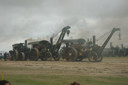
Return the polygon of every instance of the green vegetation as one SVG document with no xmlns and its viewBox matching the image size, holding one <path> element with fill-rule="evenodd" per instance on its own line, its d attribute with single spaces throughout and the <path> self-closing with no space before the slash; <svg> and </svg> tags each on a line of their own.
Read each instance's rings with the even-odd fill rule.
<svg viewBox="0 0 128 85">
<path fill-rule="evenodd" d="M 8 79 L 12 84 L 13 85 L 70 85 L 70 83 L 75 81 L 80 83 L 82 85 L 128 85 L 128 78 L 126 77 L 113 77 L 97 76 L 84 76 L 72 75 L 68 76 L 70 75 L 38 75 L 40 74 L 36 75 L 29 75 L 31 74 L 24 75 L 19 74 L 15 75 L 7 75 L 5 76 L 7 81 Z"/>
</svg>

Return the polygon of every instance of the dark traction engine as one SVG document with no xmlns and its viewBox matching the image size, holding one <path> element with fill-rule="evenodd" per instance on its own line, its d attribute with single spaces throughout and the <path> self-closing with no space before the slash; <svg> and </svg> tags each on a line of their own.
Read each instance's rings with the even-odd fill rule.
<svg viewBox="0 0 128 85">
<path fill-rule="evenodd" d="M 58 40 L 57 40 L 56 44 L 53 45 L 53 38 L 50 39 L 50 42 L 45 40 L 44 40 L 37 42 L 36 42 L 32 44 L 33 46 L 32 50 L 31 48 L 30 56 L 30 60 L 35 61 L 39 59 L 39 58 L 44 61 L 48 60 L 48 59 L 52 58 L 56 61 L 58 61 L 60 58 L 58 52 L 61 46 L 62 40 L 63 40 L 66 33 L 68 34 L 71 32 L 69 31 L 70 27 L 68 26 L 67 26 L 63 28 Z"/>
<path fill-rule="evenodd" d="M 89 58 L 87 59 L 91 62 L 98 62 L 102 61 L 102 55 L 101 55 L 104 49 L 114 33 L 117 31 L 121 31 L 120 30 L 119 28 L 113 28 L 110 34 L 106 40 L 103 44 L 102 46 L 97 46 L 99 45 L 95 44 L 95 37 L 93 37 L 93 42 L 89 41 L 87 42 L 86 43 L 84 39 L 75 39 L 65 40 L 62 42 L 66 45 L 60 50 L 60 53 L 63 59 L 66 59 L 68 61 L 81 61 L 85 58 Z"/>
<path fill-rule="evenodd" d="M 17 61 L 21 61 L 29 59 L 29 55 L 30 49 L 28 48 L 27 47 L 24 43 L 20 43 L 12 45 L 13 48 L 14 49 L 9 51 L 11 57 L 9 58 L 12 60 Z M 27 41 L 26 40 L 26 42 L 27 42 Z"/>
</svg>

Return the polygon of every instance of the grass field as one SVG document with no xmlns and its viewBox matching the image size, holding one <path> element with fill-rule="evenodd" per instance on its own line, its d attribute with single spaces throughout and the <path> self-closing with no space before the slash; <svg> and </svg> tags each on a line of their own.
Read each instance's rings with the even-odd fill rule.
<svg viewBox="0 0 128 85">
<path fill-rule="evenodd" d="M 97 76 L 81 76 L 71 75 L 73 76 L 69 75 L 71 76 L 65 75 L 7 75 L 6 78 L 8 80 L 13 83 L 11 84 L 14 85 L 70 85 L 70 83 L 74 81 L 79 82 L 80 82 L 81 85 L 128 85 L 128 78 L 126 77 L 113 77 Z"/>
<path fill-rule="evenodd" d="M 11 61 L 0 61 L 0 73 L 4 72 L 5 74 L 5 79 L 10 81 L 12 84 L 13 85 L 70 85 L 70 83 L 75 81 L 80 83 L 82 85 L 128 85 L 128 57 L 118 57 L 114 58 L 110 57 L 108 58 L 104 58 L 104 60 L 102 62 L 98 63 L 92 63 L 85 60 L 84 62 L 67 62 L 61 61 L 57 62 L 53 61 L 45 61 L 47 62 L 39 61 L 34 62 L 30 61 L 17 61 L 19 62 Z M 0 75 L 1 77 L 1 73 Z"/>
</svg>

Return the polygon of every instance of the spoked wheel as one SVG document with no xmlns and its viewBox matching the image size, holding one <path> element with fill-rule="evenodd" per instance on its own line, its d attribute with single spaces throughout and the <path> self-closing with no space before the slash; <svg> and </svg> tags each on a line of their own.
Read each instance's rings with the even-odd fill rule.
<svg viewBox="0 0 128 85">
<path fill-rule="evenodd" d="M 65 47 L 64 47 L 60 50 L 59 54 L 62 59 L 65 59 Z"/>
<path fill-rule="evenodd" d="M 19 54 L 17 50 L 14 50 L 13 60 L 16 61 L 18 60 Z"/>
<path fill-rule="evenodd" d="M 37 61 L 40 55 L 39 50 L 37 48 L 33 48 L 32 50 L 31 48 L 30 56 L 30 60 L 33 61 Z"/>
<path fill-rule="evenodd" d="M 93 51 L 91 52 L 90 52 L 88 56 L 88 60 L 91 62 L 101 62 L 102 60 L 102 56 L 97 56 L 99 55 L 95 52 Z"/>
<path fill-rule="evenodd" d="M 50 51 L 49 51 L 45 53 L 41 53 L 41 58 L 40 56 L 41 60 L 45 61 L 53 57 L 52 56 L 52 55 Z"/>
<path fill-rule="evenodd" d="M 22 52 L 20 52 L 19 56 L 19 60 L 23 61 L 24 59 L 25 61 L 25 54 Z"/>
<path fill-rule="evenodd" d="M 67 49 L 65 53 L 65 57 L 67 61 L 76 61 L 77 57 L 78 57 L 78 53 L 76 49 L 71 47 Z"/>
</svg>

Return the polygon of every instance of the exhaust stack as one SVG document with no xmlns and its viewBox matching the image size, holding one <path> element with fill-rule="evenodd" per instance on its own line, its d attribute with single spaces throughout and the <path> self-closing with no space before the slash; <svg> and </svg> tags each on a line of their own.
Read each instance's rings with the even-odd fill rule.
<svg viewBox="0 0 128 85">
<path fill-rule="evenodd" d="M 51 45 L 53 46 L 53 37 L 51 37 L 50 40 Z"/>
<path fill-rule="evenodd" d="M 96 36 L 93 36 L 93 47 L 96 43 Z"/>
<path fill-rule="evenodd" d="M 25 47 L 27 47 L 27 40 L 25 40 Z"/>
</svg>

